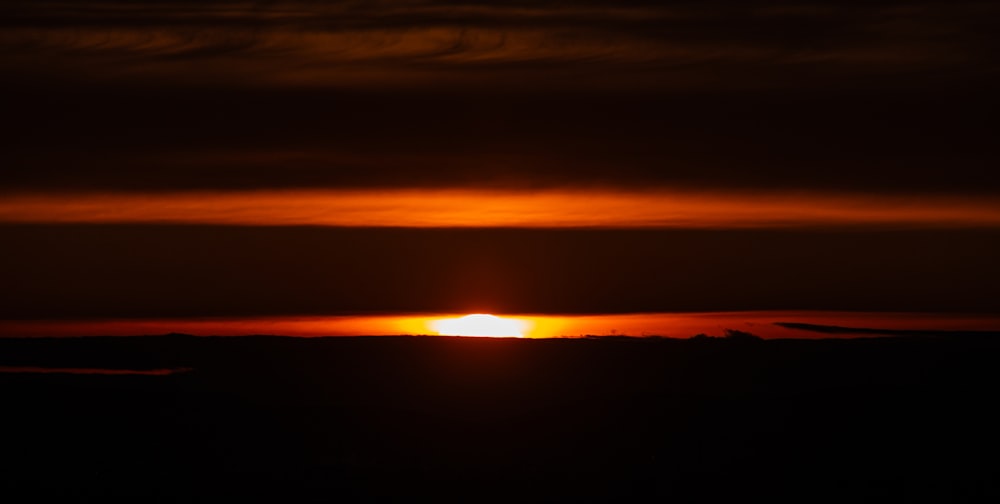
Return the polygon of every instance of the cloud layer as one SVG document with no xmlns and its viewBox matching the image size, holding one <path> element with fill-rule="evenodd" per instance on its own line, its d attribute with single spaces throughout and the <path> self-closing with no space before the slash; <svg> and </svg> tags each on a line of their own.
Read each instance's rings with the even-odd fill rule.
<svg viewBox="0 0 1000 504">
<path fill-rule="evenodd" d="M 833 80 L 849 85 L 852 79 L 879 79 L 903 74 L 959 80 L 996 71 L 997 42 L 992 34 L 999 9 L 984 2 L 780 2 L 763 4 L 742 2 L 536 2 L 352 1 L 259 3 L 218 1 L 196 2 L 171 0 L 156 2 L 39 2 L 7 1 L 1 4 L 0 64 L 7 72 L 98 82 L 130 80 L 199 85 L 358 87 L 469 86 L 533 87 L 688 88 L 727 88 L 738 78 L 740 86 L 787 88 Z"/>
<path fill-rule="evenodd" d="M 48 224 L 197 224 L 251 226 L 302 226 L 449 228 L 604 228 L 715 229 L 839 227 L 1000 228 L 1000 204 L 991 199 L 869 197 L 816 195 L 698 193 L 658 191 L 575 191 L 357 190 L 349 191 L 265 191 L 132 194 L 41 194 L 0 198 L 0 222 Z"/>
<path fill-rule="evenodd" d="M 998 110 L 998 6 L 976 2 L 645 2 L 471 2 L 431 1 L 335 2 L 122 1 L 72 2 L 1 0 L 0 5 L 0 92 L 6 97 L 0 194 L 34 191 L 154 191 L 347 188 L 581 188 L 596 187 L 928 194 L 1000 194 L 994 120 Z"/>
</svg>

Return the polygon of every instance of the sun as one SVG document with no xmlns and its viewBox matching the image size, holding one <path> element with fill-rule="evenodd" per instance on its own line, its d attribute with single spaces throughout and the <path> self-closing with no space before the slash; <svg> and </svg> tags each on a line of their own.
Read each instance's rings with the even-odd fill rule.
<svg viewBox="0 0 1000 504">
<path fill-rule="evenodd" d="M 505 337 L 523 337 L 527 324 L 523 321 L 498 317 L 490 314 L 472 314 L 461 317 L 437 320 L 432 323 L 432 328 L 441 335 L 454 336 Z"/>
</svg>

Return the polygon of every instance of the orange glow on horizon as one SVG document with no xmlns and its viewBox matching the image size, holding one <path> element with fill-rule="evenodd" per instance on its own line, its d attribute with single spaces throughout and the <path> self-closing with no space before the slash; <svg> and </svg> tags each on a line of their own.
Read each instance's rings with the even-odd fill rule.
<svg viewBox="0 0 1000 504">
<path fill-rule="evenodd" d="M 696 192 L 676 190 L 582 190 L 496 191 L 465 189 L 370 189 L 362 190 L 312 190 L 144 193 L 0 194 L 0 223 L 142 223 L 268 226 L 295 225 L 391 227 L 658 228 L 758 228 L 829 225 L 978 226 L 1000 227 L 1000 202 L 993 199 L 948 197 L 855 196 L 828 194 Z"/>
<path fill-rule="evenodd" d="M 516 322 L 522 338 L 570 338 L 591 335 L 657 336 L 687 338 L 700 333 L 715 336 L 722 336 L 726 328 L 749 332 L 765 338 L 814 338 L 851 336 L 816 333 L 777 326 L 774 322 L 791 322 L 821 325 L 899 330 L 970 331 L 1000 331 L 1000 315 L 861 312 L 764 311 L 753 312 L 647 313 L 568 315 L 514 314 L 500 320 Z M 205 336 L 277 335 L 297 337 L 350 336 L 385 336 L 396 335 L 425 336 L 443 334 L 437 327 L 441 321 L 463 317 L 456 314 L 388 314 L 383 315 L 217 318 L 75 320 L 0 320 L 0 337 L 67 337 L 160 335 L 174 332 Z"/>
</svg>

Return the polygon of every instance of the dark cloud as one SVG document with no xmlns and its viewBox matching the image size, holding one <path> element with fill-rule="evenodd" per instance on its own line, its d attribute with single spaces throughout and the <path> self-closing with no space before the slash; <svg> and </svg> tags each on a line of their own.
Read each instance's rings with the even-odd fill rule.
<svg viewBox="0 0 1000 504">
<path fill-rule="evenodd" d="M 737 93 L 671 94 L 544 94 L 538 95 L 297 91 L 161 90 L 126 88 L 44 89 L 21 90 L 7 107 L 6 146 L 0 157 L 6 173 L 0 185 L 8 191 L 98 189 L 153 190 L 299 187 L 432 186 L 542 187 L 561 186 L 649 186 L 866 192 L 998 192 L 1000 184 L 993 118 L 998 109 L 992 90 L 958 95 L 856 93 L 833 90 L 815 95 Z"/>
<path fill-rule="evenodd" d="M 861 192 L 998 192 L 995 114 L 997 113 L 997 6 L 973 2 L 444 2 L 400 1 L 378 2 L 34 2 L 0 1 L 0 92 L 5 96 L 0 190 L 149 190 L 394 186 L 663 186 Z"/>
<path fill-rule="evenodd" d="M 778 309 L 1000 313 L 1000 272 L 996 260 L 1000 238 L 996 230 L 882 231 L 718 231 L 594 230 L 287 228 L 195 226 L 5 226 L 0 229 L 5 242 L 0 270 L 0 318 L 247 316 L 389 312 L 585 313 Z"/>
<path fill-rule="evenodd" d="M 995 6 L 977 2 L 876 2 L 852 5 L 841 2 L 589 2 L 470 3 L 460 2 L 300 2 L 278 3 L 204 2 L 7 2 L 2 3 L 2 67 L 10 71 L 86 81 L 132 80 L 200 84 L 354 87 L 363 85 L 393 88 L 421 85 L 512 86 L 527 78 L 537 87 L 683 88 L 725 87 L 737 78 L 742 86 L 777 88 L 820 84 L 827 79 L 845 81 L 942 72 L 979 75 L 996 72 Z"/>
<path fill-rule="evenodd" d="M 909 329 L 890 329 L 849 327 L 789 322 L 777 322 L 773 324 L 785 328 L 832 335 L 857 335 L 880 336 L 911 336 L 926 337 L 930 336 L 947 337 L 975 336 L 994 337 L 1000 336 L 1000 332 L 994 331 L 943 330 Z"/>
</svg>

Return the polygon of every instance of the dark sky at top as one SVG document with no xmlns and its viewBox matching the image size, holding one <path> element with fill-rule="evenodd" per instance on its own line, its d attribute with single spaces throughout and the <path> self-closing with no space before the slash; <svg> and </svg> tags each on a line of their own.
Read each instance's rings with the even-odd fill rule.
<svg viewBox="0 0 1000 504">
<path fill-rule="evenodd" d="M 1 197 L 27 193 L 138 192 L 296 188 L 651 188 L 991 198 L 1000 194 L 996 88 L 1000 87 L 1000 5 L 966 1 L 787 1 L 381 2 L 65 1 L 0 0 Z M 901 235 L 839 230 L 680 233 L 653 230 L 627 233 L 517 231 L 301 230 L 136 226 L 53 226 L 2 224 L 2 317 L 135 316 L 490 309 L 573 312 L 795 308 L 997 311 L 1000 239 L 995 231 L 910 230 Z"/>
<path fill-rule="evenodd" d="M 650 1 L 532 2 L 236 2 L 202 1 L 61 2 L 4 0 L 0 5 L 0 71 L 4 76 L 4 190 L 98 188 L 136 189 L 444 185 L 646 185 L 789 188 L 854 191 L 998 191 L 995 123 L 997 100 L 1000 7 L 986 2 L 654 2 Z"/>
</svg>

